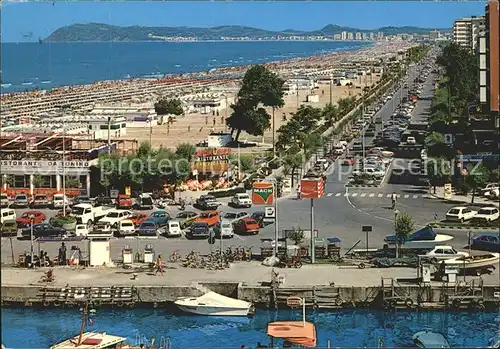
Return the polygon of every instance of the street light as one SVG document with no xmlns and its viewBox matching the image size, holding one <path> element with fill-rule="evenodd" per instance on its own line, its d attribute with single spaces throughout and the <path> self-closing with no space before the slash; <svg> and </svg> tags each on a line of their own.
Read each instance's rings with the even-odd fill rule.
<svg viewBox="0 0 500 349">
<path fill-rule="evenodd" d="M 34 235 L 33 228 L 35 215 L 31 214 L 29 215 L 30 223 L 30 252 L 31 264 L 34 265 L 34 238 L 33 233 Z"/>
</svg>

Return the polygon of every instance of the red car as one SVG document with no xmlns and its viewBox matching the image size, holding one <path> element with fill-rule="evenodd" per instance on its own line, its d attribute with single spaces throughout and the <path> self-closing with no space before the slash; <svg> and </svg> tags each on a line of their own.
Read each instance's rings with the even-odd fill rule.
<svg viewBox="0 0 500 349">
<path fill-rule="evenodd" d="M 18 226 L 23 227 L 27 226 L 31 224 L 31 220 L 30 216 L 34 216 L 33 220 L 33 224 L 43 223 L 46 219 L 46 218 L 45 214 L 40 211 L 27 211 L 22 214 L 22 216 L 17 219 L 16 222 Z"/>
<path fill-rule="evenodd" d="M 352 166 L 356 163 L 356 159 L 353 157 L 347 157 L 343 160 L 342 165 L 350 166 Z"/>
<path fill-rule="evenodd" d="M 150 217 L 149 216 L 145 214 L 139 213 L 134 213 L 134 215 L 125 219 L 130 220 L 134 223 L 134 224 L 137 228 L 142 222 L 143 221 Z"/>
<path fill-rule="evenodd" d="M 131 197 L 129 195 L 119 194 L 116 201 L 117 203 L 117 208 L 120 209 L 128 209 L 132 208 L 133 204 Z"/>
<path fill-rule="evenodd" d="M 233 229 L 236 234 L 251 234 L 256 235 L 258 234 L 260 229 L 260 225 L 255 219 L 249 218 L 242 218 L 234 223 L 233 225 Z"/>
</svg>

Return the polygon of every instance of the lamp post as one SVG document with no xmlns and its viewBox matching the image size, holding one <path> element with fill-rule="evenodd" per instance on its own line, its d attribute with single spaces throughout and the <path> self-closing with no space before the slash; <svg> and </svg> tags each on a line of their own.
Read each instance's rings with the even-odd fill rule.
<svg viewBox="0 0 500 349">
<path fill-rule="evenodd" d="M 66 216 L 66 176 L 65 171 L 66 151 L 65 143 L 66 139 L 65 137 L 66 135 L 66 129 L 65 116 L 63 116 L 63 132 L 62 159 L 62 175 L 63 195 L 63 216 Z"/>
<path fill-rule="evenodd" d="M 31 264 L 34 265 L 34 238 L 33 234 L 34 234 L 33 230 L 34 220 L 35 216 L 32 214 L 29 215 L 30 223 L 30 252 Z"/>
<path fill-rule="evenodd" d="M 329 98 L 329 102 L 330 106 L 334 105 L 332 103 L 333 84 L 333 74 L 331 74 L 329 75 L 330 79 L 330 83 Z"/>
<path fill-rule="evenodd" d="M 397 245 L 396 246 L 396 258 L 400 257 L 399 256 L 399 248 L 401 244 L 400 237 L 398 236 L 397 235 L 396 231 L 397 217 L 399 213 L 400 213 L 398 209 L 394 209 L 394 228 L 396 236 Z"/>
</svg>

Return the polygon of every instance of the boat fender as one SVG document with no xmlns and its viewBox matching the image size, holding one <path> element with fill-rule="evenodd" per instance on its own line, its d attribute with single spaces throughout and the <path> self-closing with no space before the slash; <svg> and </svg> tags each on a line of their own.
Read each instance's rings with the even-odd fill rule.
<svg viewBox="0 0 500 349">
<path fill-rule="evenodd" d="M 405 303 L 407 307 L 408 308 L 412 308 L 414 303 L 412 299 L 411 298 L 407 298 L 405 301 Z"/>
<path fill-rule="evenodd" d="M 337 306 L 341 306 L 343 304 L 343 300 L 339 297 L 335 299 L 335 303 Z"/>
<path fill-rule="evenodd" d="M 126 305 L 130 308 L 134 308 L 135 306 L 135 302 L 131 302 Z"/>
<path fill-rule="evenodd" d="M 32 306 L 32 302 L 28 300 L 27 301 L 26 300 L 24 304 L 27 308 L 28 307 Z"/>
<path fill-rule="evenodd" d="M 461 304 L 462 303 L 460 299 L 454 299 L 452 303 L 453 305 L 453 307 L 458 308 L 460 308 Z"/>
<path fill-rule="evenodd" d="M 485 309 L 485 305 L 483 301 L 482 300 L 478 300 L 476 306 L 476 310 L 483 310 Z"/>
<path fill-rule="evenodd" d="M 117 306 L 121 308 L 122 306 L 123 308 L 124 304 L 122 301 L 118 301 L 117 304 Z"/>
<path fill-rule="evenodd" d="M 361 264 L 358 264 L 358 268 L 361 269 L 363 269 L 367 266 L 363 263 L 359 263 Z"/>
<path fill-rule="evenodd" d="M 45 300 L 44 299 L 43 304 L 44 307 L 48 307 L 50 304 L 51 303 L 47 300 Z"/>
<path fill-rule="evenodd" d="M 156 302 L 153 303 L 153 308 L 158 308 L 158 303 Z"/>
<path fill-rule="evenodd" d="M 61 304 L 59 300 L 55 300 L 53 303 L 53 304 L 55 307 L 59 307 Z"/>
<path fill-rule="evenodd" d="M 395 309 L 397 304 L 396 301 L 397 300 L 391 300 L 389 304 L 390 304 L 390 309 Z"/>
</svg>

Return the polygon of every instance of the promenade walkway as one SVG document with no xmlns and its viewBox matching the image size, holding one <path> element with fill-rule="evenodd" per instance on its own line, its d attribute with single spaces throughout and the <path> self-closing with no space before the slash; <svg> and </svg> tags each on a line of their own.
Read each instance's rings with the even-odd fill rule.
<svg viewBox="0 0 500 349">
<path fill-rule="evenodd" d="M 452 199 L 444 199 L 444 187 L 436 187 L 436 192 L 432 187 L 429 193 L 432 196 L 438 199 L 441 199 L 449 202 L 453 202 L 458 204 L 462 203 L 465 204 L 470 205 L 472 200 L 472 194 L 464 195 L 459 195 L 454 192 L 452 194 Z M 491 200 L 487 198 L 481 196 L 475 195 L 473 205 L 490 206 L 500 207 L 500 204 L 498 200 Z"/>
</svg>

